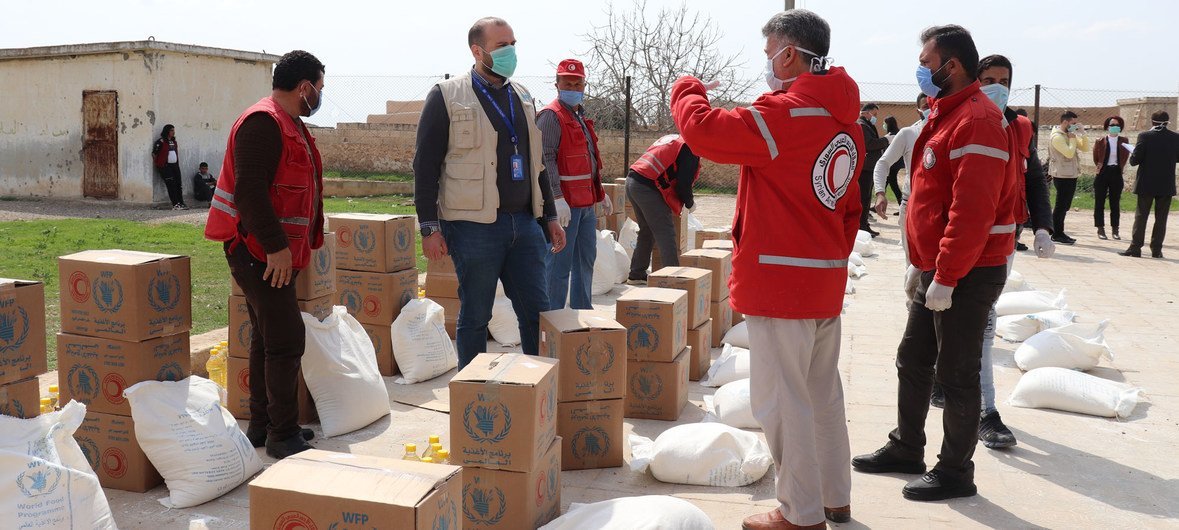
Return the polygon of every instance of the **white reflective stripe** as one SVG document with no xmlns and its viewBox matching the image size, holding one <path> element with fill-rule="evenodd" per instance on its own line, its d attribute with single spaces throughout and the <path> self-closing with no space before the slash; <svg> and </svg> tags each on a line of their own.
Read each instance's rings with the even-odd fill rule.
<svg viewBox="0 0 1179 530">
<path fill-rule="evenodd" d="M 801 267 L 808 268 L 827 269 L 846 268 L 848 263 L 848 259 L 836 260 L 829 260 L 791 257 L 764 255 L 759 255 L 759 263 L 767 265 L 777 265 Z"/>
<path fill-rule="evenodd" d="M 1002 121 L 1003 128 L 1007 128 L 1009 125 L 1009 124 L 1008 120 L 1004 117 Z"/>
<path fill-rule="evenodd" d="M 571 176 L 559 176 L 561 182 L 566 182 L 586 180 L 592 179 L 592 175 L 588 174 L 583 175 Z"/>
<path fill-rule="evenodd" d="M 280 223 L 300 225 L 303 226 L 308 226 L 310 222 L 309 218 L 303 217 L 288 217 L 284 218 L 280 218 L 279 221 Z"/>
<path fill-rule="evenodd" d="M 234 194 L 227 192 L 217 186 L 214 190 L 215 195 L 227 201 L 227 202 L 234 203 Z"/>
<path fill-rule="evenodd" d="M 804 117 L 813 116 L 830 117 L 830 113 L 827 109 L 820 107 L 801 107 L 790 109 L 790 117 Z"/>
<path fill-rule="evenodd" d="M 237 211 L 232 207 L 219 201 L 214 200 L 210 203 L 212 207 L 220 210 L 235 218 L 238 216 Z"/>
<path fill-rule="evenodd" d="M 1007 224 L 1005 225 L 996 225 L 992 226 L 990 230 L 990 234 L 1001 234 L 1014 233 L 1016 230 L 1016 224 Z"/>
<path fill-rule="evenodd" d="M 778 150 L 776 146 L 776 142 L 773 137 L 760 111 L 753 107 L 746 107 L 753 117 L 764 140 L 766 142 L 771 160 L 775 159 L 778 155 Z"/>
<path fill-rule="evenodd" d="M 657 157 L 648 152 L 640 156 L 641 159 L 645 159 L 653 166 L 657 169 L 658 174 L 663 174 L 667 170 L 666 166 L 659 161 Z"/>
<path fill-rule="evenodd" d="M 951 160 L 959 158 L 969 154 L 976 154 L 988 156 L 1002 160 L 1006 162 L 1009 158 L 1009 153 L 1005 150 L 978 144 L 970 144 L 950 151 L 949 156 Z"/>
</svg>

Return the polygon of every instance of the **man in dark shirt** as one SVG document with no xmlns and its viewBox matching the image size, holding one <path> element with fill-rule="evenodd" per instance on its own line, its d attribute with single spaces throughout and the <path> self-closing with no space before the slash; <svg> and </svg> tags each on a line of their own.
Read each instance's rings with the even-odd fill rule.
<svg viewBox="0 0 1179 530">
<path fill-rule="evenodd" d="M 1129 161 L 1130 165 L 1139 167 L 1133 191 L 1138 197 L 1131 247 L 1118 254 L 1129 257 L 1140 257 L 1145 241 L 1146 222 L 1153 208 L 1155 219 L 1150 241 L 1151 257 L 1163 259 L 1162 246 L 1165 238 L 1168 215 L 1173 198 L 1176 194 L 1176 166 L 1179 159 L 1179 134 L 1167 128 L 1170 118 L 1166 111 L 1156 111 L 1151 116 L 1152 128 L 1139 134 Z"/>
<path fill-rule="evenodd" d="M 859 179 L 861 199 L 863 210 L 861 214 L 860 229 L 875 237 L 880 234 L 869 226 L 870 215 L 872 210 L 871 199 L 874 186 L 873 179 L 873 173 L 876 163 L 881 157 L 888 146 L 891 137 L 880 137 L 876 125 L 878 106 L 873 103 L 868 103 L 862 106 L 860 118 L 858 122 L 863 130 L 866 153 L 864 164 Z"/>
<path fill-rule="evenodd" d="M 677 217 L 688 214 L 681 209 L 694 210 L 695 206 L 692 188 L 699 172 L 700 159 L 678 135 L 668 135 L 657 140 L 629 169 L 626 184 L 626 196 L 632 207 L 639 229 L 638 237 L 631 261 L 627 283 L 631 285 L 646 285 L 653 249 L 658 248 L 663 266 L 679 266 L 679 249 L 675 229 Z M 661 188 L 665 184 L 670 184 L 669 193 L 675 198 L 670 200 Z"/>
<path fill-rule="evenodd" d="M 193 189 L 194 199 L 198 201 L 211 201 L 213 194 L 213 189 L 216 185 L 216 177 L 209 172 L 209 165 L 205 162 L 200 162 L 198 171 L 193 177 Z"/>
</svg>

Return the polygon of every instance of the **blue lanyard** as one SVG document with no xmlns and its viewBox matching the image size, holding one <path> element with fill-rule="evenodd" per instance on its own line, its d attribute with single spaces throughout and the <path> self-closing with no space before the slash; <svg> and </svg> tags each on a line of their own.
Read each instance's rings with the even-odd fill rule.
<svg viewBox="0 0 1179 530">
<path fill-rule="evenodd" d="M 496 101 L 492 98 L 484 84 L 483 80 L 476 77 L 476 84 L 497 112 L 509 130 L 510 135 L 510 139 L 518 154 L 518 137 L 514 125 L 514 98 L 512 93 L 511 84 L 507 85 L 510 114 L 506 116 Z"/>
</svg>

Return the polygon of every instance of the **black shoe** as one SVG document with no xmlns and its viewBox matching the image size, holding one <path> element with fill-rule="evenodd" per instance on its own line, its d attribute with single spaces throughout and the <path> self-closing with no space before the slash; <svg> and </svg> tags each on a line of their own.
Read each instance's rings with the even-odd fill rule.
<svg viewBox="0 0 1179 530">
<path fill-rule="evenodd" d="M 1108 238 L 1105 232 L 1105 231 L 1104 227 L 1098 227 L 1097 234 L 1098 238 L 1102 240 L 1107 240 Z"/>
<path fill-rule="evenodd" d="M 283 440 L 276 441 L 268 440 L 265 445 L 267 455 L 277 459 L 282 459 L 299 453 L 314 448 L 300 433 Z"/>
<path fill-rule="evenodd" d="M 919 474 L 924 472 L 926 467 L 923 461 L 906 460 L 892 455 L 886 446 L 871 454 L 855 456 L 851 461 L 853 469 L 865 473 L 892 473 Z"/>
<path fill-rule="evenodd" d="M 942 409 L 945 409 L 945 397 L 944 392 L 940 385 L 935 383 L 931 394 L 930 401 L 931 406 Z"/>
<path fill-rule="evenodd" d="M 919 479 L 909 482 L 902 490 L 904 498 L 915 501 L 934 501 L 973 496 L 977 494 L 977 488 L 972 480 L 954 479 L 938 469 L 934 469 L 925 474 Z"/>
<path fill-rule="evenodd" d="M 256 431 L 253 427 L 248 427 L 246 433 L 246 435 L 254 448 L 260 448 L 266 446 L 267 434 L 265 428 Z M 304 440 L 310 440 L 314 439 L 314 431 L 307 428 L 302 428 L 300 432 Z"/>
<path fill-rule="evenodd" d="M 1162 250 L 1156 251 L 1152 250 L 1151 255 L 1152 258 L 1161 259 L 1164 257 L 1161 251 Z"/>
<path fill-rule="evenodd" d="M 979 440 L 982 441 L 984 446 L 991 449 L 996 449 L 1012 447 L 1017 444 L 1015 436 L 1003 423 L 997 410 L 989 413 L 981 418 L 978 435 Z"/>
<path fill-rule="evenodd" d="M 1051 237 L 1052 241 L 1065 245 L 1071 245 L 1075 244 L 1076 240 L 1075 239 L 1063 234 L 1056 234 Z"/>
<path fill-rule="evenodd" d="M 1028 251 L 1029 247 L 1025 244 L 1021 243 L 1016 243 L 1015 247 L 1017 251 Z"/>
<path fill-rule="evenodd" d="M 1141 258 L 1141 251 L 1132 248 L 1125 251 L 1118 253 L 1121 256 Z"/>
<path fill-rule="evenodd" d="M 874 238 L 878 237 L 880 234 L 880 232 L 876 231 L 869 227 L 865 227 L 860 229 L 870 234 L 871 237 Z"/>
<path fill-rule="evenodd" d="M 1121 240 L 1118 229 L 1113 227 L 1112 232 L 1112 238 L 1115 240 Z"/>
</svg>

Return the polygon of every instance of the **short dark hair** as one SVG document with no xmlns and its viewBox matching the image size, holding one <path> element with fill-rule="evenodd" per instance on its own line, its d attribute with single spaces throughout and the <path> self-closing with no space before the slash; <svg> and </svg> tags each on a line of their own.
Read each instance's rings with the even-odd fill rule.
<svg viewBox="0 0 1179 530">
<path fill-rule="evenodd" d="M 1116 116 L 1110 116 L 1105 119 L 1103 123 L 1103 128 L 1107 131 L 1112 124 L 1117 121 L 1117 125 L 1124 128 L 1125 124 L 1124 119 L 1120 116 L 1114 115 Z"/>
<path fill-rule="evenodd" d="M 1026 109 L 1020 108 L 1015 110 L 1015 114 L 1026 117 L 1028 116 L 1028 113 Z"/>
<path fill-rule="evenodd" d="M 206 162 L 200 162 L 198 166 L 199 167 L 208 167 L 208 163 Z"/>
<path fill-rule="evenodd" d="M 816 13 L 805 9 L 793 9 L 786 11 L 780 12 L 773 16 L 762 28 L 763 37 L 768 37 L 772 35 L 791 42 L 820 56 L 825 56 L 829 53 L 830 41 L 830 25 Z M 803 51 L 807 55 L 813 55 Z"/>
<path fill-rule="evenodd" d="M 1061 114 L 1060 121 L 1063 122 L 1068 120 L 1077 119 L 1079 116 L 1073 111 L 1069 110 Z"/>
<path fill-rule="evenodd" d="M 1009 59 L 1002 55 L 997 54 L 993 54 L 980 59 L 978 66 L 978 76 L 981 76 L 984 71 L 990 68 L 996 67 L 1009 69 L 1009 80 L 1013 75 L 1013 68 Z"/>
<path fill-rule="evenodd" d="M 314 55 L 302 50 L 294 50 L 282 56 L 274 68 L 272 83 L 272 89 L 289 91 L 293 90 L 304 80 L 309 81 L 314 84 L 320 80 L 325 72 L 325 66 Z"/>
<path fill-rule="evenodd" d="M 861 112 L 865 112 L 873 110 L 877 110 L 880 108 L 874 103 L 867 103 L 862 105 Z"/>
<path fill-rule="evenodd" d="M 1152 122 L 1159 123 L 1164 123 L 1170 121 L 1168 112 L 1161 110 L 1152 113 L 1151 118 Z"/>
<path fill-rule="evenodd" d="M 484 39 L 485 29 L 489 26 L 505 26 L 509 24 L 501 18 L 495 17 L 485 17 L 476 21 L 469 30 L 468 35 L 468 46 L 479 44 L 478 45 L 483 46 L 485 42 Z"/>
<path fill-rule="evenodd" d="M 923 31 L 920 37 L 921 43 L 924 44 L 932 40 L 944 64 L 950 58 L 957 58 L 966 71 L 967 76 L 972 79 L 977 78 L 979 58 L 976 46 L 970 33 L 964 28 L 958 25 L 933 26 Z"/>
<path fill-rule="evenodd" d="M 926 100 L 929 99 L 927 95 L 923 93 L 919 93 L 916 98 L 916 105 L 920 106 L 922 100 Z"/>
</svg>

